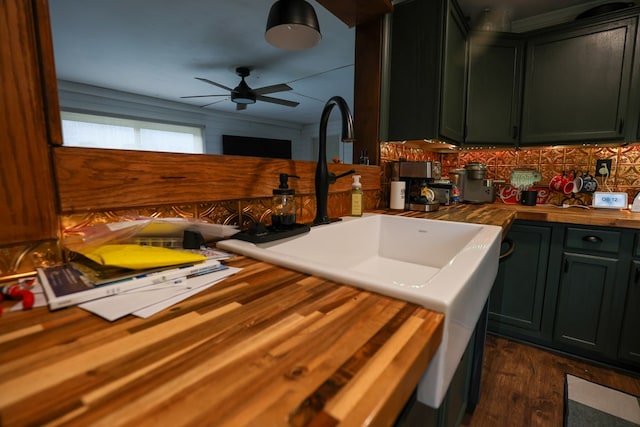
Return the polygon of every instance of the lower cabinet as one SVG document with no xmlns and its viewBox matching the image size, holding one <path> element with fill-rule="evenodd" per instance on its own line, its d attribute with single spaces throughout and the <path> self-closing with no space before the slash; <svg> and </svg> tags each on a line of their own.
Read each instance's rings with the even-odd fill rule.
<svg viewBox="0 0 640 427">
<path fill-rule="evenodd" d="M 611 333 L 614 329 L 612 324 L 615 320 L 611 309 L 616 286 L 616 275 L 618 267 L 618 260 L 610 258 L 584 254 L 570 253 L 564 253 L 563 270 L 560 283 L 556 307 L 554 333 L 553 338 L 555 342 L 582 349 L 602 355 L 606 355 L 608 349 L 613 347 L 610 343 L 617 341 L 617 336 Z"/>
<path fill-rule="evenodd" d="M 534 337 L 540 337 L 543 332 L 542 322 L 547 274 L 551 248 L 551 238 L 553 226 L 541 223 L 522 223 L 516 222 L 512 226 L 502 246 L 502 254 L 496 279 L 489 298 L 489 331 L 508 334 L 516 334 Z"/>
<path fill-rule="evenodd" d="M 513 241 L 513 252 L 500 261 L 499 271 L 490 296 L 489 332 L 542 346 L 636 372 L 640 371 L 640 233 L 620 228 L 572 225 L 518 220 L 513 225 L 505 240 L 503 251 L 507 251 Z"/>
<path fill-rule="evenodd" d="M 626 297 L 626 303 L 621 334 L 618 354 L 618 358 L 623 361 L 640 367 L 640 260 L 633 260 L 630 273 L 628 291 Z M 636 238 L 636 245 L 638 243 Z"/>
</svg>

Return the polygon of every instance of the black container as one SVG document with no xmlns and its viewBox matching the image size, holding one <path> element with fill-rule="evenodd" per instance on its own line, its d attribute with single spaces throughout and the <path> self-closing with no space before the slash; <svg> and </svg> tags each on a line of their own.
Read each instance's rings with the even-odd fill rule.
<svg viewBox="0 0 640 427">
<path fill-rule="evenodd" d="M 521 197 L 520 201 L 522 205 L 529 206 L 535 206 L 537 203 L 537 196 L 538 192 L 533 190 L 526 190 L 521 192 Z"/>
</svg>

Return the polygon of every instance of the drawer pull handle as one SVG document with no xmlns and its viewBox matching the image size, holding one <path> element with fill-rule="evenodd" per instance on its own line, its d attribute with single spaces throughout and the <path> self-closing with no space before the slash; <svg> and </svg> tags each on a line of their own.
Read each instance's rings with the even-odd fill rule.
<svg viewBox="0 0 640 427">
<path fill-rule="evenodd" d="M 512 239 L 508 238 L 503 239 L 503 243 L 507 243 L 509 246 L 505 252 L 501 254 L 500 253 L 499 260 L 500 260 L 504 259 L 510 256 L 515 250 L 515 243 Z"/>
<path fill-rule="evenodd" d="M 640 282 L 639 283 L 640 275 L 640 268 L 636 267 L 635 271 L 634 284 L 637 286 Z"/>
<path fill-rule="evenodd" d="M 602 241 L 602 239 L 600 237 L 596 236 L 585 236 L 581 239 L 584 241 L 590 243 L 601 243 Z"/>
</svg>

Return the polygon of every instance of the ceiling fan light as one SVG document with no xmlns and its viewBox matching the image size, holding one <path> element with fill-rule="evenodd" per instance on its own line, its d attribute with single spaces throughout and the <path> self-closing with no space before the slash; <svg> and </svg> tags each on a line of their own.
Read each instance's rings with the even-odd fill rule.
<svg viewBox="0 0 640 427">
<path fill-rule="evenodd" d="M 231 100 L 238 104 L 252 104 L 256 102 L 256 97 L 255 93 L 251 90 L 245 81 L 243 76 L 241 81 L 237 87 L 232 90 L 231 95 Z"/>
<path fill-rule="evenodd" d="M 240 95 L 236 96 L 235 97 L 233 93 L 232 94 L 231 98 L 233 102 L 240 104 L 252 104 L 256 102 L 255 98 L 248 97 L 244 97 Z"/>
<path fill-rule="evenodd" d="M 314 9 L 306 0 L 278 0 L 272 6 L 268 18 L 265 35 L 265 39 L 272 45 L 279 48 L 287 50 L 300 50 L 313 47 L 319 42 L 322 36 L 320 32 L 319 23 Z"/>
</svg>

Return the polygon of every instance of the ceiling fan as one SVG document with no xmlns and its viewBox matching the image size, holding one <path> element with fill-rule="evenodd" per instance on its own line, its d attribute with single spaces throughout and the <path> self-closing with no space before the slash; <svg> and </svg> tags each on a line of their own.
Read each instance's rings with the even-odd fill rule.
<svg viewBox="0 0 640 427">
<path fill-rule="evenodd" d="M 204 78 L 196 77 L 196 79 L 226 90 L 230 92 L 231 100 L 236 103 L 236 110 L 242 110 L 246 109 L 248 104 L 252 104 L 259 101 L 272 103 L 290 107 L 296 107 L 300 103 L 287 100 L 265 96 L 263 95 L 272 93 L 292 90 L 292 88 L 286 84 L 278 84 L 254 89 L 250 88 L 244 78 L 250 75 L 250 69 L 247 67 L 237 67 L 236 72 L 242 79 L 236 88 L 231 88 Z M 206 95 L 186 96 L 180 97 L 184 99 L 191 98 L 223 96 L 227 97 L 230 94 L 224 95 Z M 213 103 L 202 106 L 203 108 Z"/>
</svg>

